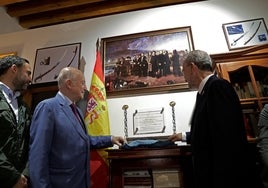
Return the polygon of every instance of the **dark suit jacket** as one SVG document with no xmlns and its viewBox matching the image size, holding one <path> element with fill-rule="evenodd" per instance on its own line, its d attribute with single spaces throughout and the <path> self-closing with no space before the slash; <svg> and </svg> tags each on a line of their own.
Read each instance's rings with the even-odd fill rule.
<svg viewBox="0 0 268 188">
<path fill-rule="evenodd" d="M 262 180 L 265 186 L 265 188 L 268 188 L 268 104 L 265 104 L 260 114 L 259 113 L 258 130 L 258 150 L 260 157 L 260 162 L 261 166 L 260 167 Z"/>
<path fill-rule="evenodd" d="M 29 177 L 27 163 L 29 147 L 29 132 L 31 120 L 31 115 L 29 107 L 22 101 L 22 96 L 18 97 L 18 108 L 19 120 L 17 123 L 15 115 L 12 109 L 1 90 L 0 86 L 0 188 L 7 188 L 11 187 L 16 184 L 22 173 L 23 174 Z"/>
<path fill-rule="evenodd" d="M 112 146 L 111 136 L 97 136 L 91 137 L 87 135 L 72 111 L 67 101 L 61 96 L 58 93 L 54 98 L 48 99 L 39 103 L 35 110 L 32 121 L 30 132 L 30 151 L 29 155 L 30 171 L 30 177 L 33 188 L 90 188 L 89 171 L 89 156 L 90 148 L 100 148 Z M 83 117 L 80 110 L 79 113 Z"/>
<path fill-rule="evenodd" d="M 195 108 L 191 125 L 191 131 L 188 140 L 192 147 L 193 157 L 194 177 L 195 187 L 206 188 L 230 188 L 245 187 L 249 185 L 247 181 L 249 171 L 248 170 L 249 165 L 247 158 L 247 146 L 248 146 L 242 113 L 239 99 L 230 83 L 215 76 L 211 76 L 203 88 L 200 99 L 196 101 L 196 108 Z"/>
</svg>

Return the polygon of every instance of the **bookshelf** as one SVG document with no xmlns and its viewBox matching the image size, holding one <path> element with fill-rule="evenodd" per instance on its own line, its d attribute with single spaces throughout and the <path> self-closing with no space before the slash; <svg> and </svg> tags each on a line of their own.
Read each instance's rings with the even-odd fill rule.
<svg viewBox="0 0 268 188">
<path fill-rule="evenodd" d="M 223 78 L 227 80 L 232 84 L 240 99 L 241 104 L 244 116 L 245 126 L 247 131 L 248 141 L 256 140 L 257 136 L 257 126 L 259 114 L 264 105 L 264 104 L 268 103 L 268 44 L 265 44 L 241 50 L 230 52 L 229 53 L 215 54 L 211 55 L 218 76 Z"/>
</svg>

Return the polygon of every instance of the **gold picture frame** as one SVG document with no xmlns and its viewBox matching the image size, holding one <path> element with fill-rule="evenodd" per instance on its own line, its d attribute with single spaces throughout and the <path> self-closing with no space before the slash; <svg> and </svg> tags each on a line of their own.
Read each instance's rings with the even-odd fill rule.
<svg viewBox="0 0 268 188">
<path fill-rule="evenodd" d="M 166 93 L 180 90 L 189 90 L 188 85 L 183 75 L 181 63 L 184 56 L 186 54 L 194 49 L 191 27 L 187 25 L 187 27 L 174 28 L 140 33 L 106 38 L 102 39 L 105 82 L 107 97 L 116 97 L 151 94 L 158 93 Z"/>
<path fill-rule="evenodd" d="M 11 55 L 17 55 L 17 53 L 15 52 L 9 52 L 7 53 L 2 53 L 0 54 L 0 58 L 1 58 Z"/>
</svg>

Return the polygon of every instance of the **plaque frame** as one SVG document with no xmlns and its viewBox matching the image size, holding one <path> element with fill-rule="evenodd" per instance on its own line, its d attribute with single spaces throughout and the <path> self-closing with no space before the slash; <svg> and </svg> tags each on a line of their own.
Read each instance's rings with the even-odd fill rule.
<svg viewBox="0 0 268 188">
<path fill-rule="evenodd" d="M 166 118 L 164 114 L 165 109 L 164 107 L 146 108 L 141 109 L 137 110 L 138 109 L 134 110 L 132 115 L 133 117 L 133 124 L 131 136 L 129 138 L 129 133 L 128 128 L 129 130 L 128 121 L 128 110 L 129 106 L 126 104 L 122 106 L 122 109 L 124 113 L 124 136 L 127 141 L 132 141 L 138 139 L 150 139 L 167 140 L 169 136 L 165 135 L 166 127 L 167 129 L 165 118 Z M 143 132 L 138 134 L 134 132 L 136 131 L 134 120 L 135 122 L 135 116 L 139 113 L 145 113 L 141 119 L 140 123 L 144 123 L 141 128 Z M 172 100 L 169 104 L 172 110 L 171 118 L 172 116 L 172 126 L 173 134 L 177 133 L 176 132 L 175 112 L 175 108 L 176 102 Z M 151 116 L 152 117 L 149 113 L 153 113 L 157 119 L 161 118 L 162 123 L 160 126 L 162 125 L 162 127 L 159 127 L 159 124 L 159 123 L 154 124 L 157 121 L 150 121 Z M 148 124 L 152 126 L 147 127 Z M 158 127 L 154 128 L 156 124 Z M 156 115 L 156 113 L 160 114 L 161 115 Z M 149 122 L 148 122 L 148 118 L 146 117 L 149 117 Z M 145 119 L 145 122 L 141 121 Z M 152 130 L 149 129 L 151 128 Z"/>
<path fill-rule="evenodd" d="M 136 110 L 135 111 L 133 114 L 133 135 L 148 135 L 158 133 L 164 133 L 166 128 L 165 123 L 164 113 L 164 109 L 163 107 L 161 108 L 149 109 L 140 111 Z"/>
</svg>

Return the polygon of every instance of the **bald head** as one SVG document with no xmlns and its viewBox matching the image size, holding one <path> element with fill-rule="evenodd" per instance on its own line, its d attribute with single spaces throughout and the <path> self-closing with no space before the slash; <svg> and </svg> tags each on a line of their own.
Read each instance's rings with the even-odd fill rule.
<svg viewBox="0 0 268 188">
<path fill-rule="evenodd" d="M 82 74 L 83 73 L 79 70 L 75 68 L 71 67 L 66 67 L 61 70 L 57 79 L 59 88 L 62 88 L 60 87 L 64 86 L 64 84 L 66 80 L 70 80 L 74 81 L 77 77 L 77 76 Z"/>
<path fill-rule="evenodd" d="M 83 98 L 84 94 L 84 90 L 86 89 L 85 85 L 85 81 L 84 76 L 82 72 L 76 68 L 70 67 L 66 67 L 61 70 L 57 79 L 58 83 L 58 87 L 61 92 L 71 100 L 74 102 L 75 102 Z"/>
</svg>

